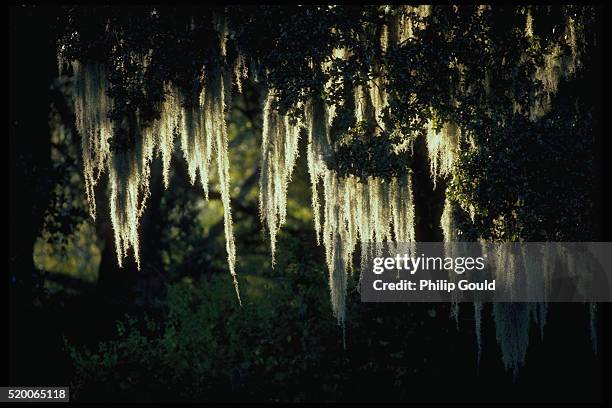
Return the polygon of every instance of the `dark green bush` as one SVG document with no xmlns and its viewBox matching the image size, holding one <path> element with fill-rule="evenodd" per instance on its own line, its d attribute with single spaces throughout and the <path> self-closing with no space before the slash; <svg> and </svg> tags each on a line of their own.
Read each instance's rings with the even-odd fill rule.
<svg viewBox="0 0 612 408">
<path fill-rule="evenodd" d="M 300 379 L 322 375 L 330 378 L 335 374 L 318 371 L 320 361 L 329 361 L 342 354 L 342 332 L 331 314 L 324 272 L 321 267 L 310 263 L 288 262 L 284 256 L 272 276 L 242 275 L 240 279 L 244 306 L 239 306 L 227 274 L 214 274 L 195 283 L 188 279 L 169 286 L 165 300 L 165 311 L 161 319 L 129 317 L 117 324 L 117 338 L 99 344 L 98 350 L 92 351 L 69 345 L 68 349 L 75 366 L 73 393 L 79 399 L 132 399 L 156 401 L 165 399 L 208 400 L 251 399 L 298 399 L 306 390 Z M 289 278 L 276 278 L 277 273 Z"/>
</svg>

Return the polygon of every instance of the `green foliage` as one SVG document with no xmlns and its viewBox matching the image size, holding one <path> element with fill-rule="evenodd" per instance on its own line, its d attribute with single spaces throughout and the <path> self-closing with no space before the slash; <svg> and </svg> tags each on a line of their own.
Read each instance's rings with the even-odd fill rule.
<svg viewBox="0 0 612 408">
<path fill-rule="evenodd" d="M 231 282 L 225 275 L 213 275 L 197 284 L 188 279 L 168 287 L 165 303 L 166 309 L 162 320 L 128 318 L 117 325 L 117 339 L 100 343 L 99 348 L 93 352 L 68 345 L 75 367 L 74 391 L 78 398 L 86 399 L 103 396 L 108 392 L 115 399 L 125 395 L 154 401 L 170 396 L 181 399 L 213 399 L 268 398 L 289 399 L 298 397 L 299 379 L 316 373 L 319 363 L 339 352 L 341 340 L 340 331 L 331 317 L 323 270 L 312 263 L 287 263 L 284 256 L 277 268 L 283 271 L 284 279 L 242 274 L 243 307 L 239 307 L 233 296 Z M 298 249 L 299 244 L 295 242 L 289 251 Z"/>
<path fill-rule="evenodd" d="M 409 170 L 412 159 L 410 150 L 405 148 L 401 152 L 396 152 L 398 144 L 388 132 L 384 132 L 378 137 L 374 137 L 374 131 L 363 121 L 350 128 L 344 135 L 345 143 L 339 143 L 334 156 L 334 163 L 330 163 L 328 167 L 333 169 L 342 175 L 351 174 L 365 179 L 369 176 L 389 179 L 403 175 Z"/>
<path fill-rule="evenodd" d="M 300 104 L 317 97 L 341 110 L 354 111 L 351 100 L 356 86 L 370 88 L 372 78 L 379 78 L 388 95 L 388 108 L 380 120 L 390 132 L 383 137 L 370 137 L 373 131 L 343 117 L 334 119 L 332 134 L 341 135 L 348 142 L 336 144 L 329 166 L 360 177 L 397 175 L 409 166 L 408 154 L 392 152 L 395 146 L 425 135 L 428 122 L 433 121 L 439 126 L 450 120 L 465 132 L 475 135 L 480 154 L 495 156 L 509 148 L 519 149 L 516 139 L 520 133 L 531 147 L 529 132 L 572 133 L 573 113 L 567 109 L 558 111 L 553 125 L 545 118 L 532 125 L 525 123 L 530 108 L 548 96 L 540 91 L 546 86 L 533 74 L 544 65 L 545 55 L 558 46 L 562 55 L 579 54 L 577 68 L 588 67 L 592 58 L 589 52 L 597 41 L 594 31 L 596 8 L 579 6 L 516 6 L 434 5 L 425 17 L 412 9 L 399 6 L 234 6 L 223 8 L 136 7 L 125 13 L 112 8 L 71 7 L 64 17 L 65 30 L 58 44 L 62 60 L 98 61 L 109 65 L 109 92 L 115 101 L 111 117 L 118 119 L 137 115 L 144 124 L 154 118 L 164 97 L 163 84 L 172 81 L 187 97 L 185 104 L 193 103 L 202 88 L 202 73 L 229 72 L 239 56 L 246 61 L 250 79 L 278 93 L 277 108 L 296 117 L 304 115 Z M 463 182 L 460 206 L 503 216 L 504 232 L 494 233 L 509 238 L 536 234 L 523 232 L 524 226 L 514 225 L 509 209 L 515 202 L 528 200 L 509 191 L 498 198 L 480 199 L 481 187 L 472 187 L 480 180 L 469 165 L 487 160 L 465 157 L 457 165 L 455 183 Z M 384 27 L 392 27 L 400 16 L 410 17 L 413 35 L 384 49 L 380 42 Z M 516 172 L 499 170 L 519 164 L 508 156 L 488 168 L 495 171 L 486 176 L 489 184 L 516 186 L 508 177 L 516 176 Z M 569 18 L 573 23 L 576 50 L 570 49 L 566 27 Z M 221 57 L 220 38 L 226 34 L 227 58 Z M 131 134 L 126 139 L 119 134 L 113 145 L 130 145 Z M 545 216 L 534 214 L 522 217 L 524 225 Z M 485 203 L 497 200 L 507 203 L 484 211 Z M 546 143 L 534 151 L 547 156 L 557 153 L 545 149 Z M 490 235 L 491 226 L 477 225 L 483 235 Z M 343 59 L 332 54 L 338 49 L 346 50 Z M 548 231 L 547 236 L 559 236 L 562 232 Z M 529 18 L 532 34 L 526 35 Z M 580 111 L 588 116 L 590 105 Z M 515 150 L 518 159 L 526 157 Z"/>
<path fill-rule="evenodd" d="M 164 314 L 145 317 L 128 317 L 117 323 L 117 334 L 111 339 L 101 342 L 93 351 L 68 341 L 66 346 L 75 369 L 70 393 L 78 400 L 112 401 L 116 400 L 157 401 L 353 401 L 371 397 L 372 389 L 380 391 L 379 397 L 391 400 L 408 397 L 412 384 L 430 359 L 437 354 L 450 352 L 447 348 L 453 342 L 420 344 L 417 352 L 411 352 L 417 335 L 431 340 L 430 329 L 455 333 L 453 323 L 441 317 L 447 312 L 445 304 L 435 308 L 412 306 L 408 309 L 387 304 L 361 304 L 355 286 L 357 276 L 352 276 L 349 294 L 350 298 L 345 334 L 332 316 L 325 267 L 316 262 L 316 254 L 303 250 L 303 240 L 282 234 L 276 268 L 242 273 L 243 306 L 239 307 L 233 295 L 231 279 L 225 274 L 214 274 L 197 282 L 187 279 L 169 286 L 164 302 Z"/>
<path fill-rule="evenodd" d="M 460 226 L 466 240 L 474 240 L 481 236 L 486 239 L 509 241 L 561 241 L 593 239 L 592 188 L 585 180 L 592 177 L 594 140 L 590 115 L 584 113 L 585 107 L 570 105 L 567 100 L 559 99 L 555 110 L 537 122 L 531 122 L 519 115 L 512 116 L 503 126 L 492 126 L 485 124 L 481 127 L 479 148 L 474 150 L 465 149 L 460 156 L 460 168 L 450 182 L 448 192 L 452 200 L 459 204 L 465 213 Z M 466 215 L 471 211 L 475 214 L 473 223 Z"/>
</svg>

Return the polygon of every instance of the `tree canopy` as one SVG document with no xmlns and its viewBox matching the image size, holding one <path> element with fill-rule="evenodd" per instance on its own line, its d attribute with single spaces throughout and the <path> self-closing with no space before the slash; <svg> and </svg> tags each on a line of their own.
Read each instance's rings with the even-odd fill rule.
<svg viewBox="0 0 612 408">
<path fill-rule="evenodd" d="M 422 240 L 415 226 L 419 206 L 414 197 L 414 164 L 420 143 L 425 146 L 434 189 L 444 192 L 444 210 L 439 220 L 445 241 L 581 241 L 595 238 L 592 186 L 584 180 L 592 177 L 596 104 L 588 83 L 597 66 L 596 8 L 577 6 L 390 5 L 386 6 L 320 6 L 132 7 L 120 11 L 112 7 L 68 7 L 61 18 L 57 54 L 60 73 L 72 76 L 72 94 L 90 216 L 101 217 L 96 207 L 96 186 L 104 173 L 108 175 L 108 203 L 119 266 L 131 253 L 140 266 L 140 222 L 151 194 L 151 167 L 159 156 L 165 188 L 170 184 L 170 162 L 182 154 L 191 184 L 199 183 L 208 199 L 211 182 L 217 183 L 223 207 L 227 262 L 240 301 L 239 279 L 234 269 L 241 256 L 236 250 L 232 219 L 233 192 L 228 151 L 228 120 L 233 100 L 247 84 L 260 88 L 264 94 L 259 176 L 260 219 L 269 234 L 271 256 L 274 263 L 277 233 L 287 219 L 287 193 L 300 151 L 300 140 L 305 138 L 314 228 L 325 250 L 333 312 L 340 323 L 344 323 L 348 276 L 354 267 L 354 255 L 360 242 L 410 242 Z M 507 368 L 516 368 L 523 364 L 530 321 L 545 323 L 545 305 L 495 305 L 497 332 Z M 478 326 L 481 305 L 474 306 Z"/>
</svg>

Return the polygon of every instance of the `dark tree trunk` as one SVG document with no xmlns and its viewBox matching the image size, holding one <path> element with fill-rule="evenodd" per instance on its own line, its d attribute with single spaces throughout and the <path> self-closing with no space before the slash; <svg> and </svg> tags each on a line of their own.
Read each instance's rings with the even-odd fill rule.
<svg viewBox="0 0 612 408">
<path fill-rule="evenodd" d="M 415 233 L 417 241 L 426 242 L 431 242 L 442 241 L 443 237 L 440 222 L 444 204 L 446 184 L 443 180 L 438 180 L 435 189 L 430 174 L 430 165 L 427 152 L 426 140 L 420 136 L 415 142 L 414 151 L 413 174 L 413 190 L 415 205 Z"/>
<path fill-rule="evenodd" d="M 97 194 L 97 232 L 99 237 L 104 243 L 101 260 L 99 268 L 97 289 L 99 294 L 107 298 L 130 303 L 149 304 L 154 296 L 158 294 L 160 287 L 160 280 L 163 280 L 160 252 L 160 204 L 163 187 L 158 163 L 153 162 L 151 172 L 151 195 L 147 201 L 147 205 L 139 226 L 141 271 L 138 270 L 135 259 L 132 255 L 123 260 L 123 267 L 119 268 L 116 252 L 113 232 L 109 217 L 108 198 L 105 185 L 100 185 Z"/>
<path fill-rule="evenodd" d="M 96 190 L 96 227 L 98 238 L 102 241 L 103 247 L 98 273 L 97 290 L 98 294 L 105 298 L 123 301 L 130 298 L 130 289 L 134 284 L 137 268 L 133 256 L 123 260 L 123 267 L 119 268 L 116 252 L 113 231 L 109 214 L 109 210 L 107 190 L 107 185 L 106 181 L 99 184 Z"/>
</svg>

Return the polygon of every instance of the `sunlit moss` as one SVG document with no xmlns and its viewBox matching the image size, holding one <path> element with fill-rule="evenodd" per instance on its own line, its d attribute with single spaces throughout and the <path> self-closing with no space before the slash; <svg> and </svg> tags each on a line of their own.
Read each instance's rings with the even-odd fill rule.
<svg viewBox="0 0 612 408">
<path fill-rule="evenodd" d="M 244 80 L 248 78 L 248 66 L 246 62 L 246 58 L 240 53 L 236 58 L 234 64 L 234 81 L 237 87 L 238 92 L 242 94 L 242 84 Z"/>
<path fill-rule="evenodd" d="M 452 168 L 457 159 L 459 145 L 459 141 L 461 137 L 461 131 L 456 124 L 449 122 L 445 123 L 441 130 L 437 131 L 431 122 L 428 125 L 426 140 L 432 178 L 435 187 L 437 179 L 451 174 Z"/>
<path fill-rule="evenodd" d="M 280 227 L 285 223 L 286 214 L 287 188 L 292 176 L 298 154 L 298 145 L 300 132 L 302 128 L 302 124 L 298 122 L 292 123 L 291 118 L 287 115 L 280 114 L 273 106 L 276 96 L 274 90 L 269 90 L 266 99 L 263 112 L 262 157 L 261 162 L 259 202 L 261 219 L 269 231 L 272 259 L 274 264 L 276 245 L 276 236 Z"/>
<path fill-rule="evenodd" d="M 560 45 L 556 43 L 546 49 L 544 56 L 544 61 L 543 65 L 538 66 L 533 77 L 543 85 L 536 91 L 535 102 L 530 108 L 529 115 L 531 120 L 536 120 L 547 114 L 550 110 L 552 99 L 557 92 L 559 84 L 562 78 L 569 78 L 575 75 L 576 71 L 580 64 L 580 51 L 578 47 L 578 42 L 575 21 L 569 16 L 566 21 L 565 30 L 563 36 L 565 44 L 570 50 L 569 54 L 563 51 Z"/>
<path fill-rule="evenodd" d="M 332 171 L 327 171 L 323 179 L 324 205 L 323 241 L 325 248 L 327 265 L 329 272 L 333 311 L 340 323 L 344 323 L 347 275 L 352 265 L 352 257 L 358 242 L 365 244 L 411 242 L 415 240 L 414 231 L 414 215 L 411 179 L 409 175 L 399 179 L 393 179 L 389 182 L 381 178 L 370 177 L 364 181 L 352 176 L 341 177 Z M 362 264 L 368 254 L 362 244 Z M 366 247 L 371 250 L 371 244 Z"/>
<path fill-rule="evenodd" d="M 83 166 L 84 170 L 85 188 L 91 216 L 95 219 L 96 215 L 95 187 L 101 175 L 106 169 L 111 152 L 109 142 L 112 136 L 113 130 L 108 114 L 112 106 L 112 101 L 107 93 L 106 69 L 100 64 L 83 64 L 77 61 L 73 61 L 72 66 L 74 74 L 73 99 L 76 127 L 81 137 Z"/>
<path fill-rule="evenodd" d="M 311 100 L 306 107 L 306 124 L 308 131 L 307 161 L 311 187 L 311 195 L 312 209 L 317 243 L 320 243 L 321 229 L 321 212 L 319 198 L 319 191 L 318 186 L 327 169 L 327 162 L 333 153 L 331 146 L 329 132 L 330 121 L 328 116 L 331 116 L 330 109 L 323 100 Z"/>
<path fill-rule="evenodd" d="M 131 149 L 111 152 L 109 141 L 113 133 L 112 123 L 108 117 L 108 111 L 113 103 L 107 95 L 105 69 L 98 65 L 87 65 L 83 68 L 79 62 L 74 62 L 75 78 L 74 100 L 78 131 L 81 135 L 86 189 L 92 217 L 95 217 L 95 203 L 94 188 L 102 172 L 107 170 L 109 175 L 109 190 L 110 216 L 113 228 L 118 262 L 120 266 L 131 248 L 139 269 L 140 267 L 138 226 L 149 195 L 150 164 L 156 151 L 162 158 L 164 186 L 168 187 L 170 162 L 174 148 L 174 134 L 180 134 L 182 150 L 187 163 L 190 179 L 193 185 L 198 173 L 206 196 L 208 195 L 208 180 L 212 154 L 215 153 L 221 196 L 224 207 L 224 221 L 229 270 L 234 279 L 238 296 L 238 289 L 235 271 L 235 250 L 230 203 L 229 166 L 225 112 L 226 85 L 222 74 L 211 72 L 205 79 L 205 85 L 197 107 L 185 108 L 179 91 L 169 85 L 165 86 L 166 94 L 160 110 L 160 118 L 143 129 L 138 123 L 123 123 L 116 126 L 132 127 L 139 136 Z"/>
</svg>

